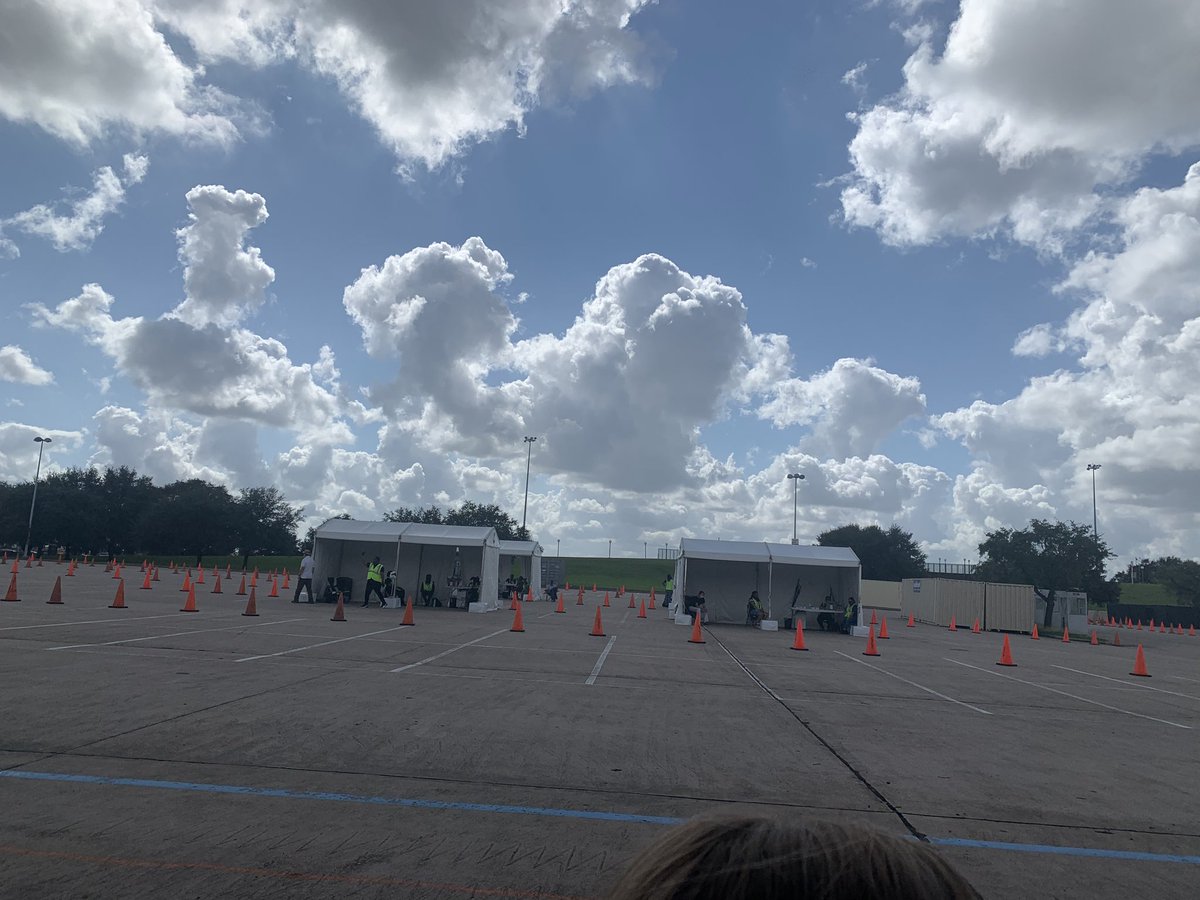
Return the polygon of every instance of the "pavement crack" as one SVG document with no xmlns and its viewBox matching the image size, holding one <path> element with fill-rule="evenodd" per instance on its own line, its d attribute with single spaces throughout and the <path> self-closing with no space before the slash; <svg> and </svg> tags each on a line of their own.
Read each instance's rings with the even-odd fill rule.
<svg viewBox="0 0 1200 900">
<path fill-rule="evenodd" d="M 709 629 L 708 634 L 747 676 L 763 691 L 781 707 L 853 775 L 864 787 L 893 813 L 915 839 L 928 843 L 929 837 L 917 828 L 901 810 L 893 803 L 848 759 L 841 753 L 807 721 L 794 710 L 772 689 L 768 686 L 731 650 L 715 635 Z"/>
</svg>

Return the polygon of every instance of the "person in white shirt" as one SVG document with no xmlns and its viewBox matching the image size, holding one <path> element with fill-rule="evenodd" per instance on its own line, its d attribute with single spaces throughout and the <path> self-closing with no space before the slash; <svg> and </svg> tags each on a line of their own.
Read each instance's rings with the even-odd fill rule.
<svg viewBox="0 0 1200 900">
<path fill-rule="evenodd" d="M 308 603 L 314 603 L 312 588 L 312 582 L 314 567 L 314 561 L 309 551 L 306 547 L 300 564 L 298 580 L 293 602 L 298 604 L 300 595 L 302 589 L 307 591 Z"/>
</svg>

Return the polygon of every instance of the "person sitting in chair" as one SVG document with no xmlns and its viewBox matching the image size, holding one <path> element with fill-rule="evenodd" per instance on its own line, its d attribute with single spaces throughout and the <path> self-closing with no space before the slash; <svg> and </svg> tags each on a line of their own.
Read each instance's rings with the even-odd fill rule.
<svg viewBox="0 0 1200 900">
<path fill-rule="evenodd" d="M 692 617 L 694 623 L 698 614 L 702 623 L 707 621 L 707 614 L 705 606 L 705 591 L 700 591 L 695 595 L 689 595 L 684 597 L 684 612 Z"/>
<path fill-rule="evenodd" d="M 432 606 L 435 600 L 434 594 L 435 590 L 435 586 L 432 580 L 432 575 L 427 573 L 424 580 L 420 586 L 420 592 L 423 605 L 427 607 Z"/>
<path fill-rule="evenodd" d="M 746 624 L 754 627 L 758 627 L 765 616 L 765 610 L 758 594 L 757 590 L 751 592 L 747 605 L 747 615 Z"/>
</svg>

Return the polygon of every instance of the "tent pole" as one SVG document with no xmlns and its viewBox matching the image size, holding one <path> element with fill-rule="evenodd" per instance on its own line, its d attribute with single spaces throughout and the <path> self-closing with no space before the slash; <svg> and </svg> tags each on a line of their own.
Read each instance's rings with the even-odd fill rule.
<svg viewBox="0 0 1200 900">
<path fill-rule="evenodd" d="M 768 559 L 768 587 L 767 610 L 767 617 L 771 619 L 773 588 L 773 560 Z"/>
</svg>

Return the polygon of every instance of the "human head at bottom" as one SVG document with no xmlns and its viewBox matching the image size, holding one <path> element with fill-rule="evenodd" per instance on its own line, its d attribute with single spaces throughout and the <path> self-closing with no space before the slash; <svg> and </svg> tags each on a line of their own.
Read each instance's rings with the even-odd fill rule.
<svg viewBox="0 0 1200 900">
<path fill-rule="evenodd" d="M 929 845 L 888 835 L 863 826 L 774 819 L 759 815 L 696 819 L 667 832 L 637 855 L 607 900 L 803 900 L 810 897 L 825 900 L 979 900 L 980 894 Z"/>
</svg>

